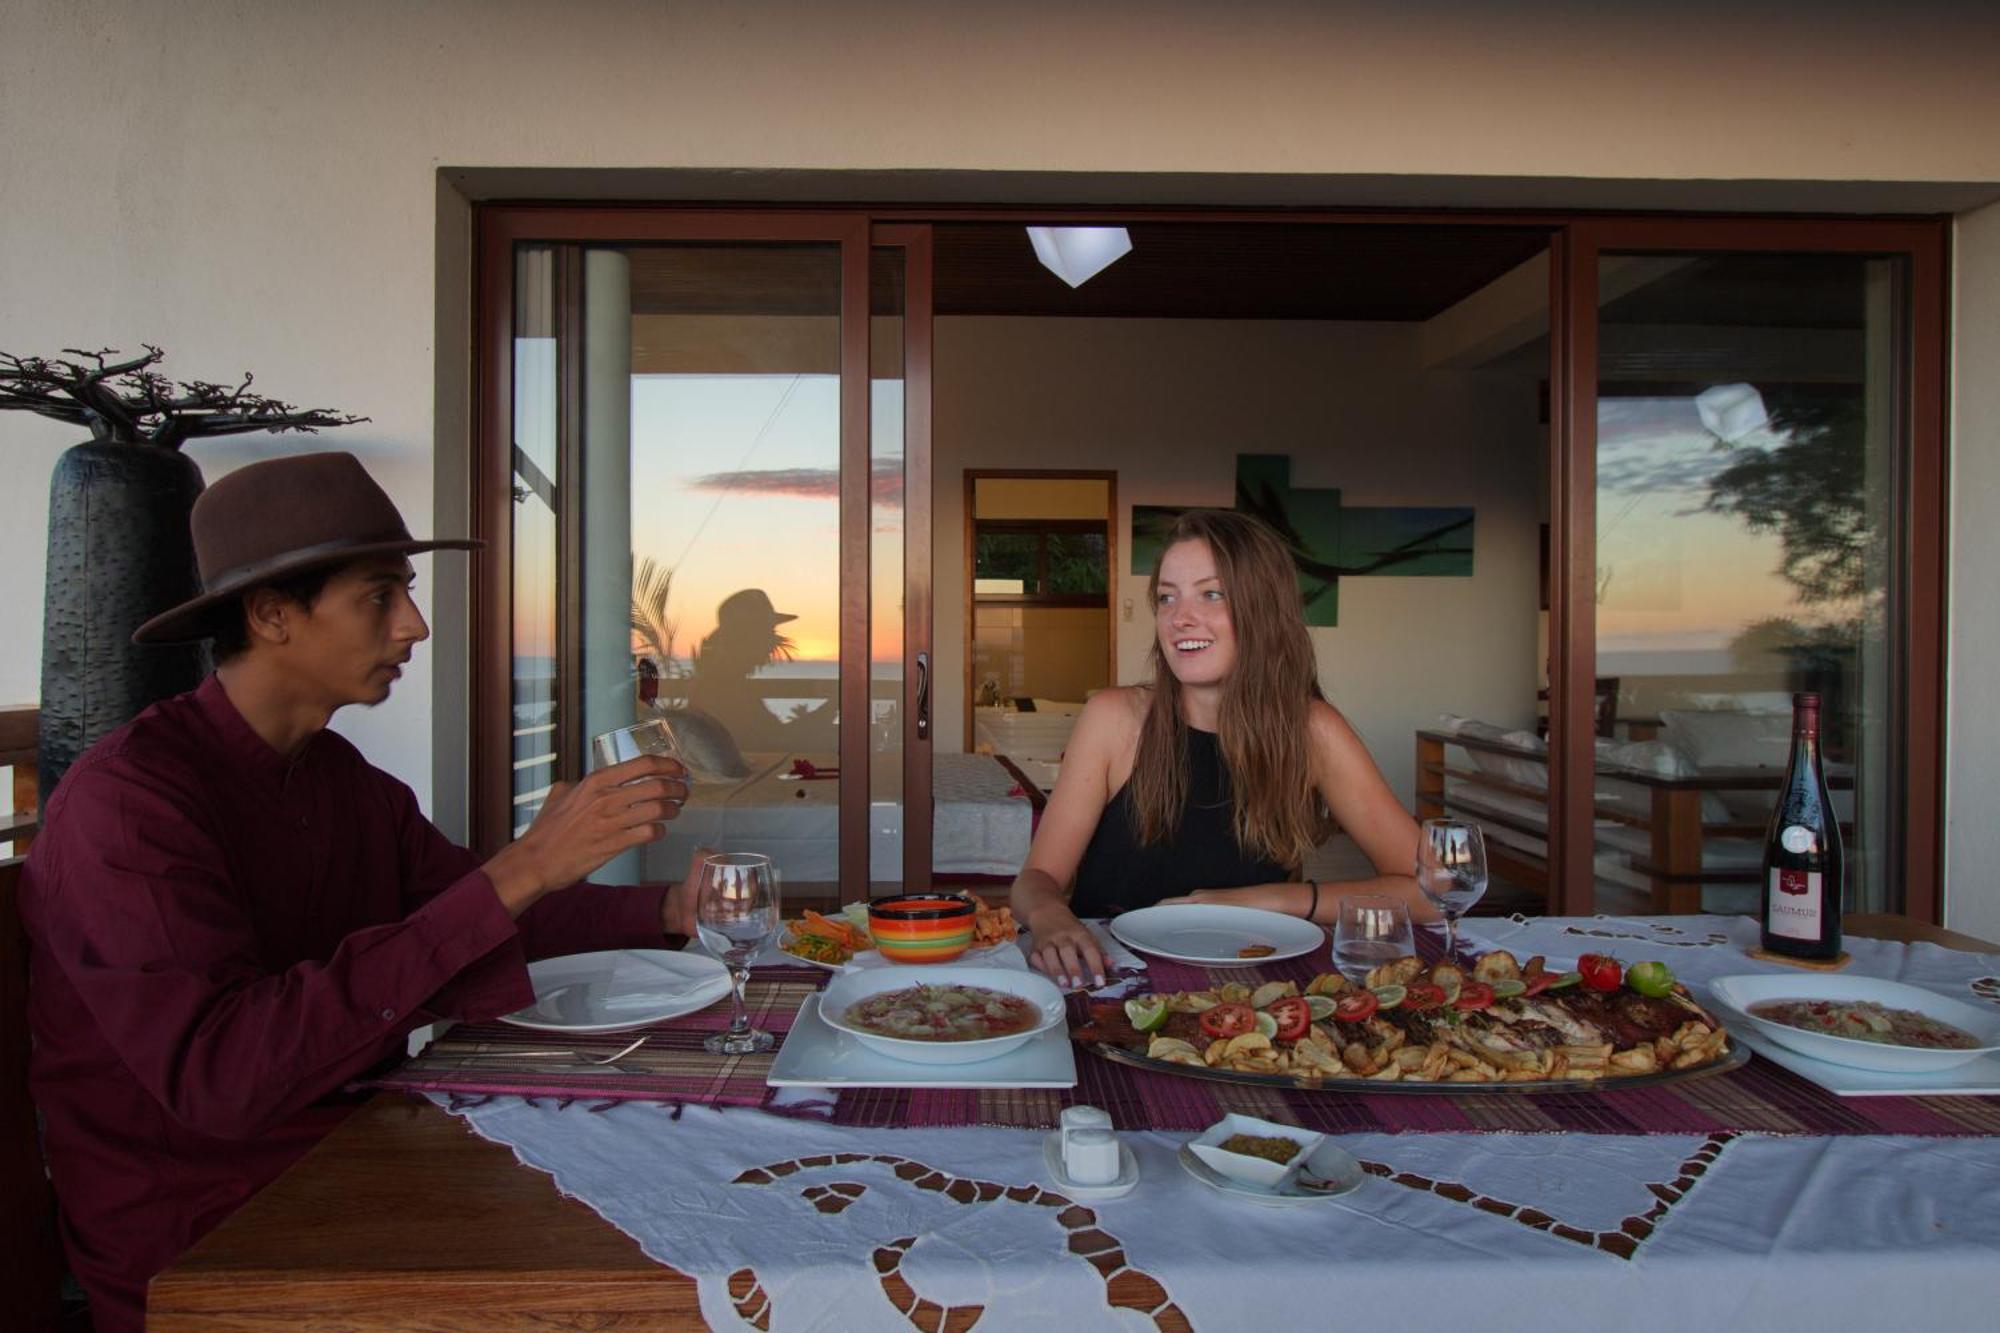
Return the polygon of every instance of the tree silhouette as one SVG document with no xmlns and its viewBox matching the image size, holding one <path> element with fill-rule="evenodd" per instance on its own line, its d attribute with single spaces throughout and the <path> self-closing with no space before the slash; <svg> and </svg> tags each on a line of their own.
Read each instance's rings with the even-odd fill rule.
<svg viewBox="0 0 2000 1333">
<path fill-rule="evenodd" d="M 1800 602 L 1812 605 L 1852 602 L 1865 597 L 1878 582 L 1883 536 L 1868 507 L 1865 446 L 1865 400 L 1858 387 L 1832 394 L 1775 388 L 1765 394 L 1769 432 L 1783 441 L 1772 448 L 1737 448 L 1734 460 L 1711 479 L 1705 509 L 1738 516 L 1752 532 L 1776 533 L 1781 543 L 1780 573 L 1797 589 Z"/>
</svg>

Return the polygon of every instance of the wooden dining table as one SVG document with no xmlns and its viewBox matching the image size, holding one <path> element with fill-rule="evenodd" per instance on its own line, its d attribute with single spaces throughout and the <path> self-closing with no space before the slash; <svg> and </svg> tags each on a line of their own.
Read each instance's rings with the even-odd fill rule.
<svg viewBox="0 0 2000 1333">
<path fill-rule="evenodd" d="M 520 1165 L 507 1147 L 482 1139 L 460 1119 L 428 1101 L 387 1092 L 377 1095 L 274 1182 L 153 1280 L 148 1297 L 149 1328 L 166 1333 L 219 1329 L 464 1330 L 527 1326 L 623 1330 L 704 1327 L 694 1280 L 646 1256 L 637 1244 L 582 1203 L 561 1196 L 548 1175 Z M 1856 936 L 1993 952 L 1999 946 L 1898 915 L 1864 914 L 1847 917 L 1846 930 Z"/>
</svg>

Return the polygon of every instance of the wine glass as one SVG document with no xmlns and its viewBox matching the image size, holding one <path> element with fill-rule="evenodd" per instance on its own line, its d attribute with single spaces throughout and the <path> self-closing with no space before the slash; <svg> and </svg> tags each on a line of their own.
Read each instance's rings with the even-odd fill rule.
<svg viewBox="0 0 2000 1333">
<path fill-rule="evenodd" d="M 1334 936 L 1333 957 L 1337 971 L 1350 982 L 1361 984 L 1376 967 L 1415 953 L 1414 936 L 1408 910 L 1402 902 L 1384 895 L 1352 895 L 1341 898 Z"/>
<path fill-rule="evenodd" d="M 1487 888 L 1488 870 L 1482 831 L 1479 825 L 1455 820 L 1434 818 L 1422 821 L 1415 873 L 1420 890 L 1442 913 L 1446 926 L 1446 958 L 1456 958 L 1456 920 L 1480 900 Z"/>
<path fill-rule="evenodd" d="M 775 1043 L 772 1034 L 750 1027 L 743 996 L 750 973 L 750 964 L 779 927 L 779 889 L 768 857 L 751 853 L 725 853 L 708 856 L 701 867 L 696 929 L 703 945 L 730 968 L 734 987 L 731 1027 L 704 1039 L 704 1048 L 711 1053 L 737 1055 L 766 1051 Z"/>
</svg>

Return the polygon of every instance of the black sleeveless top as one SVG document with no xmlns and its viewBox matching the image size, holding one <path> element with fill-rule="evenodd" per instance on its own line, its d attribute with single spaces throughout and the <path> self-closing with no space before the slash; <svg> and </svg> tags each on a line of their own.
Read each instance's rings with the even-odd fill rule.
<svg viewBox="0 0 2000 1333">
<path fill-rule="evenodd" d="M 1079 864 L 1070 907 L 1078 917 L 1108 917 L 1202 888 L 1226 888 L 1292 880 L 1293 869 L 1246 854 L 1237 844 L 1233 830 L 1233 798 L 1216 734 L 1190 728 L 1187 733 L 1190 763 L 1189 798 L 1174 829 L 1158 844 L 1139 844 L 1131 807 L 1129 778 L 1107 805 Z"/>
</svg>

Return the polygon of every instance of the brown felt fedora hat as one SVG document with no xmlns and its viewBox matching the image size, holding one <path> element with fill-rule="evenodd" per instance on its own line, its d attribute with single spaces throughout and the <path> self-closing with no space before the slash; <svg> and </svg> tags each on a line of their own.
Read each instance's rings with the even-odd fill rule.
<svg viewBox="0 0 2000 1333">
<path fill-rule="evenodd" d="M 192 508 L 191 528 L 202 594 L 147 621 L 134 632 L 133 642 L 147 644 L 186 642 L 214 636 L 218 617 L 243 591 L 310 570 L 379 554 L 409 554 L 438 549 L 477 549 L 478 540 L 413 540 L 396 506 L 351 453 L 324 452 L 261 461 L 236 470 L 203 491 Z"/>
</svg>

